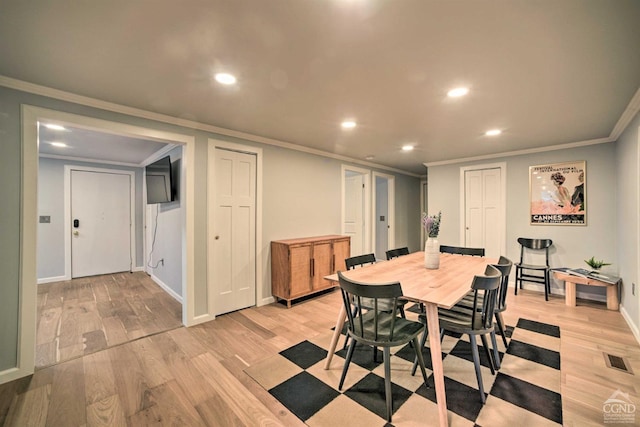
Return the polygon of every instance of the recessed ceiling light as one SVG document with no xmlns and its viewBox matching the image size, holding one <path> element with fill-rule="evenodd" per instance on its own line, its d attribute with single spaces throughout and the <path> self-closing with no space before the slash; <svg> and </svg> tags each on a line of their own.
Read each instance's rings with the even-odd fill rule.
<svg viewBox="0 0 640 427">
<path fill-rule="evenodd" d="M 402 150 L 405 151 L 411 151 L 415 148 L 414 147 L 413 145 L 407 145 L 409 144 L 402 146 Z"/>
<path fill-rule="evenodd" d="M 50 145 L 57 147 L 67 147 L 67 144 L 63 142 L 51 142 Z"/>
<path fill-rule="evenodd" d="M 65 130 L 65 127 L 60 125 L 54 124 L 45 124 L 45 127 L 52 130 L 61 130 L 59 131 Z"/>
<path fill-rule="evenodd" d="M 460 97 L 465 95 L 469 93 L 469 89 L 465 87 L 459 87 L 457 88 L 452 89 L 446 94 L 450 97 Z"/>
<path fill-rule="evenodd" d="M 485 132 L 485 135 L 490 136 L 496 136 L 501 134 L 503 132 L 499 129 L 493 129 Z"/>
<path fill-rule="evenodd" d="M 217 73 L 215 76 L 216 81 L 222 84 L 226 85 L 230 85 L 235 84 L 237 80 L 236 77 L 230 74 L 226 73 Z"/>
<path fill-rule="evenodd" d="M 352 129 L 356 127 L 357 125 L 357 123 L 355 121 L 351 120 L 346 120 L 341 123 L 342 128 L 345 129 Z"/>
</svg>

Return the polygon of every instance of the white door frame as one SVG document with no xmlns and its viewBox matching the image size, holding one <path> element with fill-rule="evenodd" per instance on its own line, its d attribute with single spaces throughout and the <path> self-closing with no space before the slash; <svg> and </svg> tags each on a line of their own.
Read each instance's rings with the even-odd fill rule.
<svg viewBox="0 0 640 427">
<path fill-rule="evenodd" d="M 130 176 L 130 225 L 129 230 L 130 244 L 131 272 L 136 268 L 134 261 L 136 254 L 135 203 L 135 172 L 122 170 L 70 165 L 64 165 L 64 231 L 65 235 L 64 239 L 65 269 L 64 280 L 71 280 L 72 272 L 71 230 L 72 213 L 71 210 L 71 170 L 90 172 L 106 173 L 124 175 Z"/>
<path fill-rule="evenodd" d="M 459 241 L 461 245 L 465 240 L 465 172 L 474 170 L 493 169 L 500 169 L 501 173 L 501 181 L 500 185 L 502 194 L 501 201 L 501 205 L 498 210 L 500 215 L 499 224 L 501 224 L 500 231 L 500 250 L 502 254 L 506 254 L 506 182 L 507 166 L 506 162 L 497 162 L 499 163 L 484 164 L 480 164 L 469 166 L 460 167 L 460 188 L 459 192 L 460 196 L 460 208 Z"/>
<path fill-rule="evenodd" d="M 194 268 L 195 241 L 194 237 L 195 153 L 195 137 L 98 119 L 23 104 L 21 109 L 22 133 L 21 185 L 20 194 L 21 213 L 20 224 L 20 272 L 19 293 L 20 307 L 18 323 L 18 345 L 16 366 L 0 372 L 0 384 L 32 374 L 35 366 L 35 357 L 37 277 L 37 223 L 38 137 L 38 121 L 51 120 L 101 129 L 109 132 L 154 139 L 187 145 L 182 161 L 186 171 L 186 204 L 183 261 L 183 296 L 187 305 L 183 309 L 182 321 L 187 327 L 208 320 L 207 316 L 197 316 L 194 312 L 194 293 L 195 287 Z"/>
<path fill-rule="evenodd" d="M 341 234 L 344 235 L 346 231 L 345 229 L 346 205 L 345 194 L 346 196 L 345 185 L 346 185 L 345 178 L 346 172 L 349 171 L 363 175 L 363 180 L 365 184 L 364 201 L 364 206 L 363 219 L 365 223 L 364 226 L 364 242 L 363 253 L 367 253 L 371 252 L 371 220 L 372 216 L 371 211 L 371 192 L 367 189 L 371 187 L 371 171 L 369 170 L 343 164 L 341 167 Z"/>
<path fill-rule="evenodd" d="M 387 220 L 388 224 L 387 235 L 388 249 L 395 248 L 395 176 L 374 171 L 373 173 L 372 206 L 377 206 L 377 183 L 376 178 L 380 177 L 386 179 L 388 184 L 388 195 L 387 199 L 388 205 L 388 216 Z M 373 225 L 377 223 L 376 212 L 375 207 L 372 211 L 372 220 L 371 224 L 373 229 L 371 246 L 375 251 L 377 238 L 377 234 Z"/>
<path fill-rule="evenodd" d="M 256 252 L 255 256 L 256 268 L 256 305 L 261 306 L 269 304 L 275 301 L 270 291 L 263 289 L 263 258 L 269 256 L 269 248 L 264 248 L 262 244 L 262 239 L 263 173 L 263 152 L 262 148 L 240 144 L 209 138 L 208 141 L 208 158 L 211 158 L 217 148 L 257 155 L 256 156 L 256 207 L 255 212 L 256 216 L 255 223 L 256 231 Z M 213 186 L 209 184 L 215 179 L 215 165 L 209 162 L 207 170 L 207 224 L 210 225 L 214 224 L 214 214 L 215 210 L 213 192 Z M 212 261 L 207 258 L 207 290 L 208 306 L 212 308 L 215 306 L 215 298 L 212 270 Z M 208 256 L 214 252 L 210 249 L 213 245 L 214 233 L 208 233 L 207 246 L 207 250 Z"/>
</svg>

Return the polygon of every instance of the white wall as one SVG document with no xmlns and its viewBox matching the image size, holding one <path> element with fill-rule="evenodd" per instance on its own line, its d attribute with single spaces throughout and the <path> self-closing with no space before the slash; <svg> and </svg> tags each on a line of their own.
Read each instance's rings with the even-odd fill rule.
<svg viewBox="0 0 640 427">
<path fill-rule="evenodd" d="M 619 196 L 616 208 L 619 227 L 617 231 L 617 246 L 619 270 L 624 280 L 621 297 L 622 313 L 632 325 L 636 337 L 640 342 L 640 289 L 638 289 L 639 281 L 639 258 L 640 232 L 639 228 L 640 166 L 640 113 L 638 113 L 616 143 L 617 148 L 616 154 L 617 187 Z M 632 283 L 636 284 L 635 296 L 632 293 Z"/>
<path fill-rule="evenodd" d="M 616 240 L 617 218 L 616 214 L 617 188 L 615 143 L 608 143 L 579 148 L 503 158 L 482 162 L 472 162 L 428 168 L 428 205 L 431 213 L 441 210 L 443 215 L 439 242 L 460 242 L 459 167 L 474 164 L 507 162 L 506 219 L 506 256 L 515 261 L 519 260 L 518 237 L 549 238 L 555 243 L 550 253 L 551 267 L 586 267 L 584 260 L 594 256 L 612 263 L 608 271 L 616 273 L 620 270 Z M 529 225 L 529 166 L 581 160 L 586 160 L 587 226 L 553 225 Z M 578 295 L 604 300 L 604 288 L 579 287 Z M 564 293 L 563 284 L 554 282 L 551 290 L 555 293 Z"/>
</svg>

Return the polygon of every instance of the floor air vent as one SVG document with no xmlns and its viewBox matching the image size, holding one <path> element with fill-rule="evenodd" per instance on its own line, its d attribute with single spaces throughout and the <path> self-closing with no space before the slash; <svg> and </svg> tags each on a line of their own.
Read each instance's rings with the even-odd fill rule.
<svg viewBox="0 0 640 427">
<path fill-rule="evenodd" d="M 603 353 L 607 367 L 634 375 L 629 364 L 625 358 L 613 355 L 607 353 Z"/>
</svg>

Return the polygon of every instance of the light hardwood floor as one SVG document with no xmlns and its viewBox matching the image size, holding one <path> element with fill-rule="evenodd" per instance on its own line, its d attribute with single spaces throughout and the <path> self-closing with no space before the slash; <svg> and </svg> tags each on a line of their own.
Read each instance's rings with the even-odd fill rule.
<svg viewBox="0 0 640 427">
<path fill-rule="evenodd" d="M 44 367 L 92 353 L 142 337 L 180 327 L 182 309 L 181 304 L 160 288 L 146 273 L 140 272 L 131 273 L 123 272 L 39 285 L 37 302 L 36 367 Z"/>
<path fill-rule="evenodd" d="M 231 426 L 278 425 L 294 426 L 303 424 L 245 373 L 244 369 L 300 341 L 326 332 L 334 325 L 340 304 L 340 294 L 334 291 L 287 308 L 279 304 L 243 310 L 219 317 L 215 321 L 189 328 L 184 327 L 142 338 L 39 370 L 31 377 L 0 386 L 0 425 L 14 426 L 187 425 Z M 580 302 L 577 307 L 566 307 L 563 298 L 552 296 L 548 303 L 541 294 L 525 291 L 514 297 L 511 289 L 505 320 L 511 325 L 520 317 L 558 325 L 561 329 L 561 380 L 564 425 L 569 426 L 603 426 L 603 404 L 618 388 L 640 407 L 640 348 L 620 313 L 606 310 L 605 304 Z M 606 367 L 602 351 L 627 358 L 636 374 L 630 375 Z"/>
</svg>

